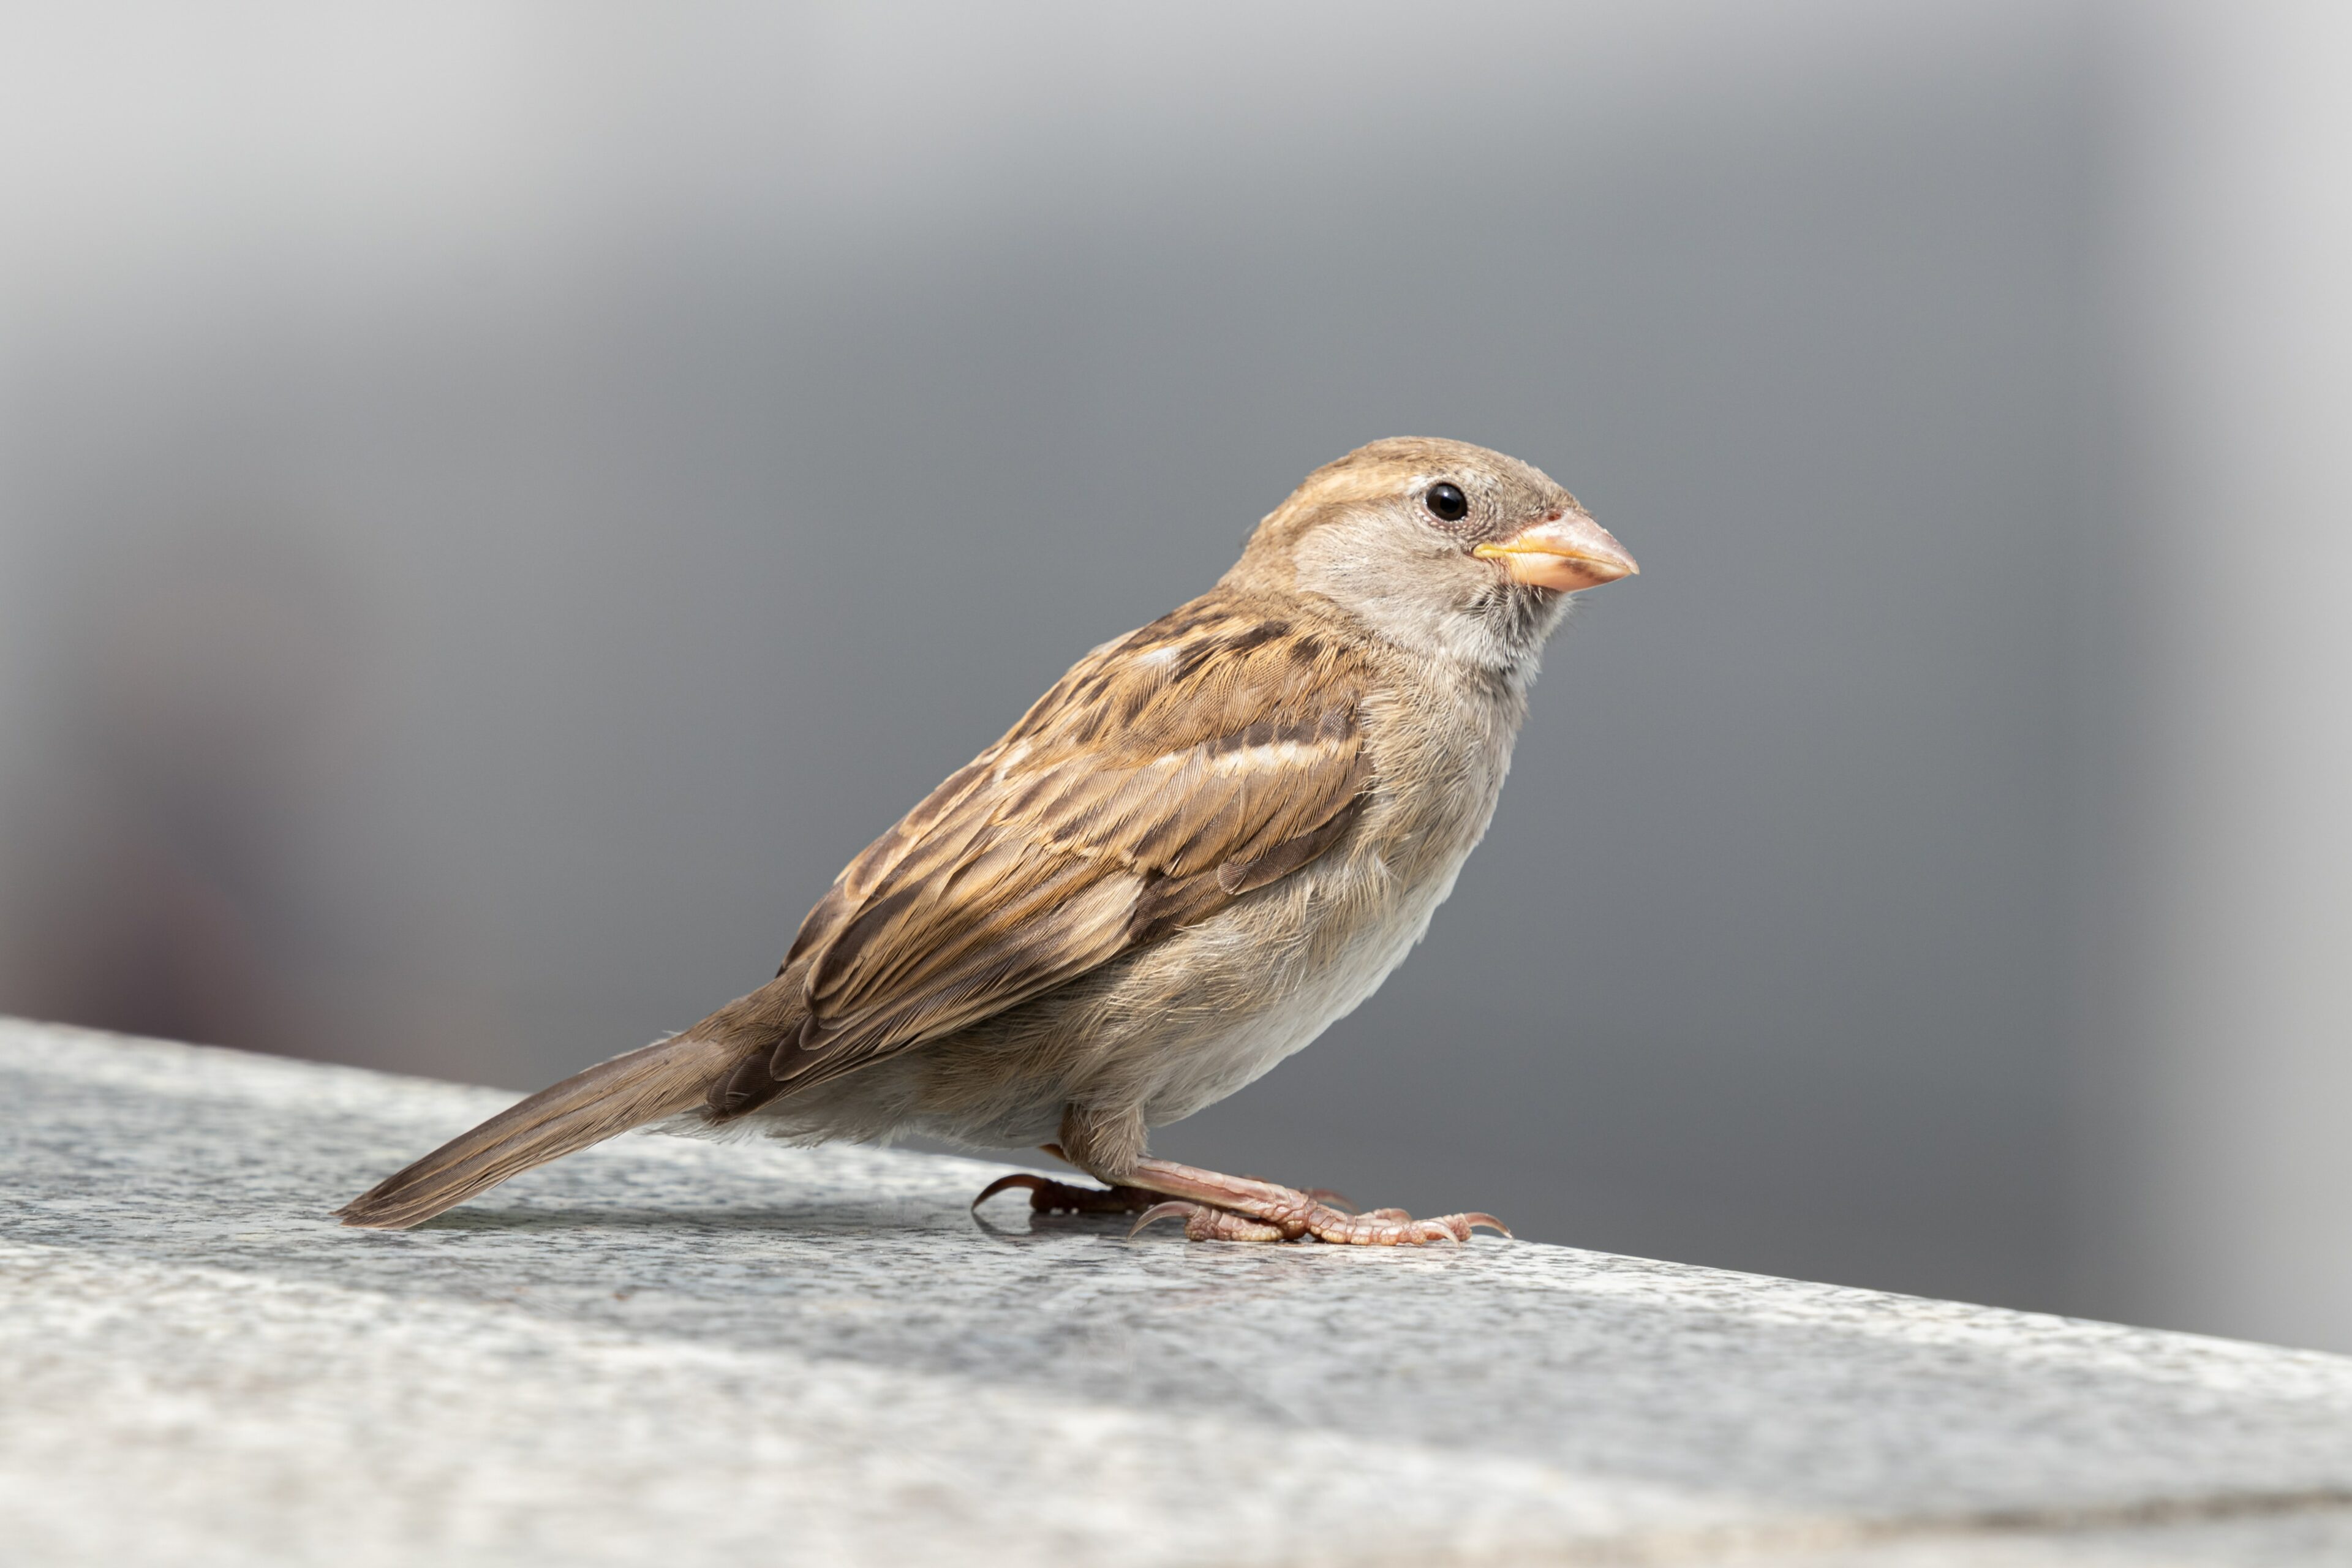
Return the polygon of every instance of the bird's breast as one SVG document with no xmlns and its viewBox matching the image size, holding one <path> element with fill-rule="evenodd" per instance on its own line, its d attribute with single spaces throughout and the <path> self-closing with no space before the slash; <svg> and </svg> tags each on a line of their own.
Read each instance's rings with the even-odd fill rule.
<svg viewBox="0 0 2352 1568">
<path fill-rule="evenodd" d="M 1504 780 L 1516 724 L 1508 713 L 1468 716 L 1433 704 L 1394 715 L 1373 731 L 1379 783 L 1357 828 L 1321 860 L 1174 937 L 1143 960 L 1136 978 L 1155 1016 L 1120 1052 L 1133 1068 L 1150 1064 L 1151 1081 L 1144 1099 L 1147 1123 L 1164 1126 L 1235 1091 L 1305 1046 L 1370 997 L 1422 938 L 1491 818 Z"/>
</svg>

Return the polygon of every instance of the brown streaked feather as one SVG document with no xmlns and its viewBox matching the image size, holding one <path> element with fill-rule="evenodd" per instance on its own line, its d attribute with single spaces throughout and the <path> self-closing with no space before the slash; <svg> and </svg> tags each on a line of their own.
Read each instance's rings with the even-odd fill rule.
<svg viewBox="0 0 2352 1568">
<path fill-rule="evenodd" d="M 799 1088 L 963 1027 L 1047 991 L 1301 868 L 1344 837 L 1370 779 L 1357 709 L 1372 676 L 1341 637 L 1297 637 L 1279 606 L 1223 588 L 1080 661 L 1000 741 L 950 778 L 849 866 L 803 924 L 780 973 L 797 964 L 809 1017 L 767 1064 L 772 1082 Z M 747 1106 L 765 1085 L 741 1084 Z"/>
</svg>

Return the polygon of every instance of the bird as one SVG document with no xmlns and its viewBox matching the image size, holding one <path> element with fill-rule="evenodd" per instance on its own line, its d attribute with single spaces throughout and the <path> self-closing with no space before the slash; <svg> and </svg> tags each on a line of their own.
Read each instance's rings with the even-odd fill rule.
<svg viewBox="0 0 2352 1568">
<path fill-rule="evenodd" d="M 1462 441 L 1402 437 L 1371 442 L 1315 470 L 1251 531 L 1240 559 L 1206 594 L 1081 658 L 1003 736 L 951 775 L 845 867 L 803 921 L 772 979 L 678 1033 L 543 1089 L 399 1171 L 335 1212 L 345 1226 L 392 1230 L 414 1226 L 522 1172 L 639 1125 L 710 1136 L 751 1130 L 800 1142 L 925 1135 L 973 1148 L 1040 1147 L 1100 1186 L 1019 1173 L 991 1184 L 972 1204 L 1023 1187 L 1034 1209 L 1138 1213 L 1135 1229 L 1178 1217 L 1192 1240 L 1419 1245 L 1507 1228 L 1482 1211 L 1417 1219 L 1396 1208 L 1355 1211 L 1334 1193 L 1220 1173 L 1150 1156 L 1148 1134 L 1240 1090 L 1366 1000 L 1421 939 L 1494 815 L 1544 647 L 1577 593 L 1637 574 L 1635 560 L 1568 491 L 1534 466 Z"/>
</svg>

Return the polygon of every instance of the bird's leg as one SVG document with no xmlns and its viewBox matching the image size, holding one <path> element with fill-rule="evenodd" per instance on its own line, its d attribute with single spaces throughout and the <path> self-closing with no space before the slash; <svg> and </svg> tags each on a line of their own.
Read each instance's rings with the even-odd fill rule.
<svg viewBox="0 0 2352 1568">
<path fill-rule="evenodd" d="M 973 1209 L 1003 1191 L 1027 1189 L 1032 1212 L 1053 1214 L 1139 1214 L 1164 1203 L 1163 1194 L 1140 1187 L 1114 1184 L 1100 1187 L 1080 1185 L 1023 1171 L 992 1180 L 972 1201 Z M 1352 1216 L 1356 1212 L 1343 1195 L 1325 1188 L 1302 1189 L 1304 1195 Z M 1411 1217 L 1401 1209 L 1372 1210 L 1372 1217 L 1401 1219 Z"/>
<path fill-rule="evenodd" d="M 1508 1229 L 1489 1214 L 1468 1213 L 1416 1220 L 1402 1210 L 1382 1208 L 1357 1215 L 1328 1200 L 1328 1194 L 1297 1190 L 1253 1178 L 1230 1176 L 1166 1161 L 1142 1157 L 1125 1169 L 1126 1185 L 1161 1194 L 1167 1199 L 1144 1212 L 1134 1228 L 1139 1230 L 1163 1218 L 1183 1217 L 1188 1238 L 1262 1241 L 1296 1240 L 1310 1236 L 1323 1242 L 1354 1245 L 1419 1245 L 1440 1240 L 1467 1242 L 1475 1227 L 1484 1226 L 1508 1237 Z"/>
<path fill-rule="evenodd" d="M 1257 1241 L 1299 1240 L 1309 1236 L 1325 1242 L 1358 1245 L 1419 1245 L 1440 1240 L 1466 1241 L 1476 1226 L 1511 1234 L 1497 1219 L 1479 1212 L 1416 1220 L 1402 1209 L 1383 1208 L 1359 1214 L 1339 1194 L 1323 1189 L 1294 1189 L 1257 1178 L 1233 1176 L 1144 1156 L 1142 1119 L 1133 1111 L 1097 1111 L 1073 1105 L 1063 1117 L 1060 1142 L 1042 1145 L 1043 1151 L 1097 1176 L 1104 1187 L 1086 1187 L 1027 1173 L 1013 1173 L 991 1183 L 973 1201 L 973 1207 L 1007 1189 L 1026 1188 L 1034 1212 L 1084 1214 L 1139 1213 L 1135 1231 L 1164 1218 L 1182 1217 L 1188 1238 Z"/>
</svg>

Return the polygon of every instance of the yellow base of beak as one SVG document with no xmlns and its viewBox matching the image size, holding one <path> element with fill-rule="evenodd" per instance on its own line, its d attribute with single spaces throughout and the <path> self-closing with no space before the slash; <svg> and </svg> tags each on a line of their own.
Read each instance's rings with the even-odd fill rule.
<svg viewBox="0 0 2352 1568">
<path fill-rule="evenodd" d="M 1639 574 L 1638 564 L 1615 538 L 1587 515 L 1578 514 L 1545 519 L 1504 540 L 1475 547 L 1474 555 L 1502 562 L 1515 582 L 1569 594 Z"/>
</svg>

